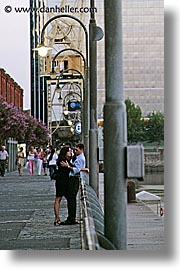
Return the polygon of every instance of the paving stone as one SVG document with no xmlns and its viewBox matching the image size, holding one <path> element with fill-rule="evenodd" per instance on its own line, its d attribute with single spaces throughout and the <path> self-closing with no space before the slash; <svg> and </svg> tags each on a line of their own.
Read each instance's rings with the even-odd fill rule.
<svg viewBox="0 0 180 275">
<path fill-rule="evenodd" d="M 39 176 L 35 175 L 31 177 L 26 170 L 25 173 L 22 177 L 18 176 L 17 172 L 8 173 L 3 179 L 0 179 L 0 249 L 9 250 L 17 250 L 21 249 L 25 250 L 29 249 L 42 250 L 58 250 L 81 249 L 80 225 L 64 226 L 54 226 L 54 207 L 55 189 L 54 182 L 51 181 L 49 177 Z M 67 216 L 67 203 L 64 198 L 61 203 L 60 215 L 62 220 L 65 220 Z M 78 216 L 80 215 L 79 204 L 78 205 Z"/>
</svg>

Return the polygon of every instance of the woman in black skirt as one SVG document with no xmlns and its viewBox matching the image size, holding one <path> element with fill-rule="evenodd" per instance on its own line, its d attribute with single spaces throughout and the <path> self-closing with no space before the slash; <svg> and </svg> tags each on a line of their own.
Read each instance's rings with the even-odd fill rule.
<svg viewBox="0 0 180 275">
<path fill-rule="evenodd" d="M 69 147 L 63 147 L 61 150 L 57 160 L 58 171 L 56 180 L 55 184 L 56 190 L 56 196 L 54 204 L 54 210 L 55 218 L 54 225 L 59 225 L 61 224 L 59 212 L 60 210 L 60 203 L 63 196 L 66 196 L 66 192 L 67 184 L 69 177 L 69 172 L 70 170 L 66 167 L 61 166 L 61 164 L 59 164 L 63 161 L 65 162 L 67 161 L 71 166 L 70 162 L 72 155 L 70 150 Z"/>
</svg>

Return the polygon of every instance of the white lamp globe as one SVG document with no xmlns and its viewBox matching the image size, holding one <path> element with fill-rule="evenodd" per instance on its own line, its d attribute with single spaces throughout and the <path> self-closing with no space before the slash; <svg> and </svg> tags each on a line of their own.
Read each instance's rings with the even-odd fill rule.
<svg viewBox="0 0 180 275">
<path fill-rule="evenodd" d="M 44 46 L 42 46 L 38 48 L 38 53 L 41 57 L 45 57 L 47 55 L 49 48 Z"/>
</svg>

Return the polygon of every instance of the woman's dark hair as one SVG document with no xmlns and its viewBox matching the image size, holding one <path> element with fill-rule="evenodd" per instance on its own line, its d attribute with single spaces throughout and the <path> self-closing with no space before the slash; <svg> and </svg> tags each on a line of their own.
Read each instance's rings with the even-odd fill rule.
<svg viewBox="0 0 180 275">
<path fill-rule="evenodd" d="M 60 151 L 59 155 L 58 156 L 57 165 L 61 165 L 60 164 L 61 161 L 65 161 L 66 159 L 66 155 L 68 151 L 69 153 L 69 147 L 63 147 Z"/>
</svg>

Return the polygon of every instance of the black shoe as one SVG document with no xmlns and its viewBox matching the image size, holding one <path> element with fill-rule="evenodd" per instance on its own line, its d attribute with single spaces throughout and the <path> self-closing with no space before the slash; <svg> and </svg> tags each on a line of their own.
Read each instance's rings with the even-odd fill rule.
<svg viewBox="0 0 180 275">
<path fill-rule="evenodd" d="M 63 222 L 61 222 L 61 225 L 74 225 L 79 223 L 76 221 L 72 221 L 66 220 Z"/>
<path fill-rule="evenodd" d="M 54 221 L 54 226 L 60 226 L 62 224 L 60 220 L 56 221 Z"/>
</svg>

